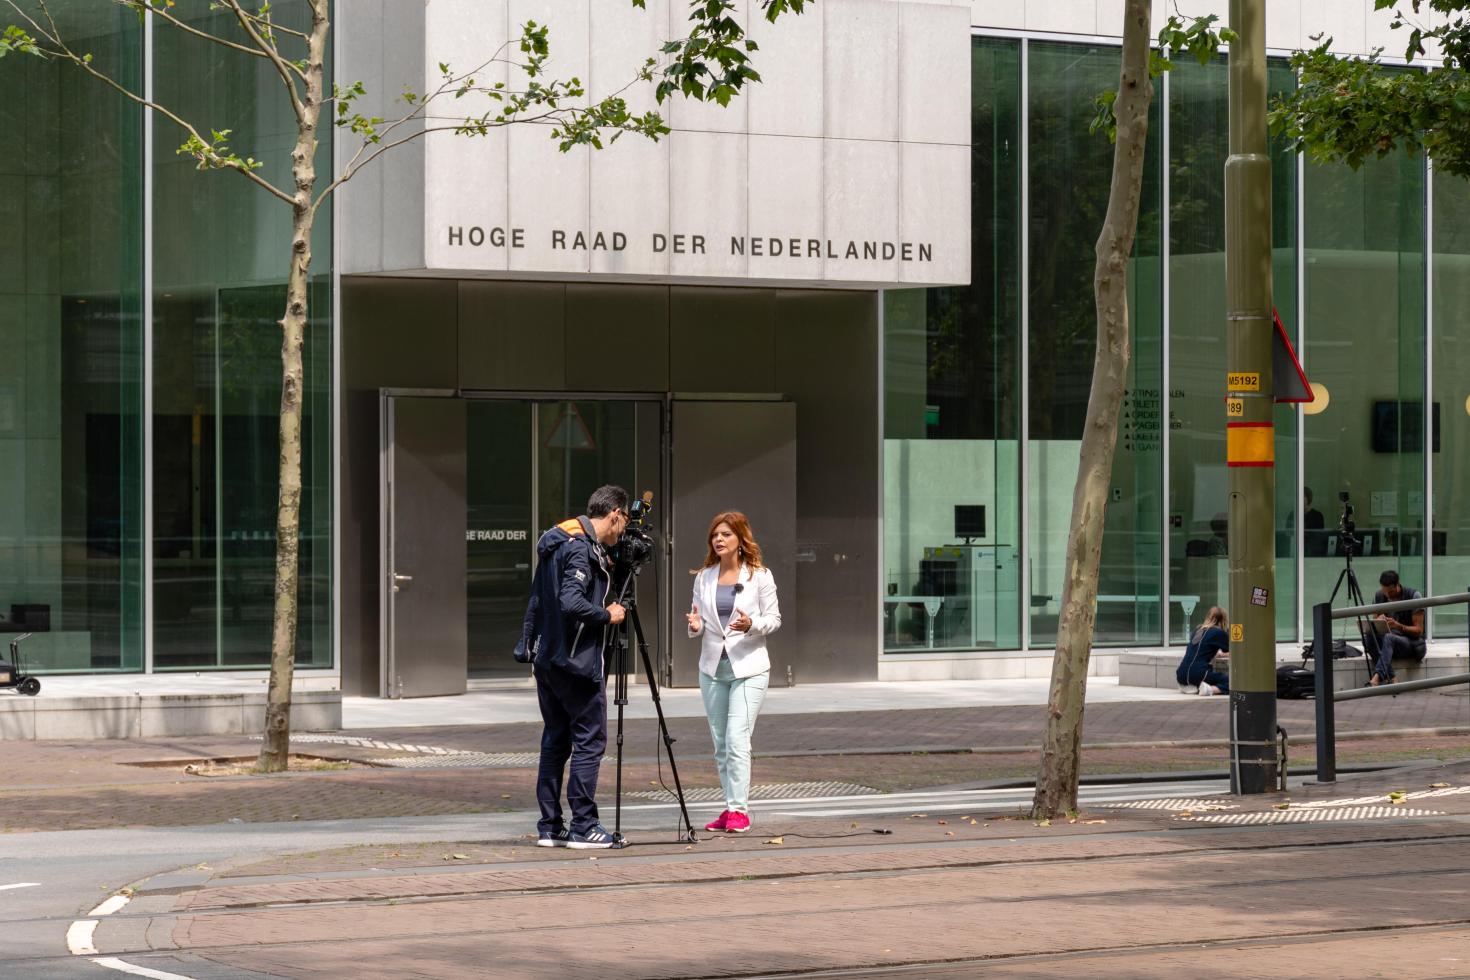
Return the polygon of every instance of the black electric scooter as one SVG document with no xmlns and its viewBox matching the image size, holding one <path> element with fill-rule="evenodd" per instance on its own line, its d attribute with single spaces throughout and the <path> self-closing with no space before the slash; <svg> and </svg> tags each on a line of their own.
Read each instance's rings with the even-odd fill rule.
<svg viewBox="0 0 1470 980">
<path fill-rule="evenodd" d="M 26 673 L 20 649 L 21 642 L 30 637 L 32 633 L 23 633 L 10 641 L 10 662 L 0 661 L 0 689 L 12 688 L 20 694 L 27 696 L 36 696 L 42 687 L 39 679 Z"/>
</svg>

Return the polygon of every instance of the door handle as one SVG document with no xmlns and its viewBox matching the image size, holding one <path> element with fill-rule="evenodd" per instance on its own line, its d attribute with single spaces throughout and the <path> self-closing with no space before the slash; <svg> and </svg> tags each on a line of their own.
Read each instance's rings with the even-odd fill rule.
<svg viewBox="0 0 1470 980">
<path fill-rule="evenodd" d="M 516 563 L 514 567 L 516 571 L 517 570 L 527 570 L 531 567 L 529 563 Z"/>
<path fill-rule="evenodd" d="M 392 591 L 396 593 L 401 589 L 399 583 L 412 581 L 412 576 L 396 573 L 392 575 L 393 582 Z"/>
</svg>

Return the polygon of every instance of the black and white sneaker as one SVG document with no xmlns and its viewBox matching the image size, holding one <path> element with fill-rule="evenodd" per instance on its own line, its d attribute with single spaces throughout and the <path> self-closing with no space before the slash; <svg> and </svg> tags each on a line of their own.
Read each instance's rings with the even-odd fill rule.
<svg viewBox="0 0 1470 980">
<path fill-rule="evenodd" d="M 599 824 L 594 826 L 583 832 L 571 832 L 567 846 L 573 849 L 607 849 L 621 846 L 621 840 Z"/>
<path fill-rule="evenodd" d="M 564 826 L 551 831 L 541 830 L 535 846 L 542 847 L 552 847 L 563 848 L 568 846 L 571 836 L 569 832 Z"/>
</svg>

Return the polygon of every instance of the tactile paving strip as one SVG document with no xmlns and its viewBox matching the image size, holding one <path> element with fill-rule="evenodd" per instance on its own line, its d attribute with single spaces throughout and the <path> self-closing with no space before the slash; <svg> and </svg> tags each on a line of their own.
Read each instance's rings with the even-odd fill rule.
<svg viewBox="0 0 1470 980">
<path fill-rule="evenodd" d="M 371 765 L 396 768 L 417 769 L 462 768 L 523 768 L 536 766 L 539 762 L 539 752 L 504 753 L 456 752 L 439 755 L 419 755 L 372 759 L 367 761 Z"/>
<path fill-rule="evenodd" d="M 463 754 L 461 750 L 432 746 L 405 744 L 361 737 L 319 734 L 294 734 L 290 736 L 291 743 L 310 744 L 332 744 L 379 749 L 382 750 L 418 753 L 442 756 Z M 255 741 L 262 740 L 262 736 L 252 736 Z"/>
<path fill-rule="evenodd" d="M 1443 811 L 1427 810 L 1385 805 L 1367 806 L 1346 806 L 1330 809 L 1324 808 L 1275 810 L 1264 812 L 1221 814 L 1202 814 L 1177 818 L 1189 822 L 1201 822 L 1230 825 L 1243 825 L 1339 821 L 1390 818 L 1443 816 Z"/>
<path fill-rule="evenodd" d="M 800 782 L 785 784 L 770 784 L 750 787 L 749 798 L 755 800 L 823 798 L 837 796 L 879 795 L 880 790 L 856 784 L 837 782 Z M 685 801 L 690 803 L 719 802 L 723 799 L 723 791 L 718 788 L 695 788 L 684 790 Z M 626 792 L 625 796 L 659 802 L 672 802 L 677 799 L 672 792 L 659 789 Z"/>
<path fill-rule="evenodd" d="M 1210 800 L 1187 798 L 1168 798 L 1101 804 L 1103 808 L 1120 809 L 1166 810 L 1183 810 L 1200 811 L 1236 809 L 1238 805 Z"/>
</svg>

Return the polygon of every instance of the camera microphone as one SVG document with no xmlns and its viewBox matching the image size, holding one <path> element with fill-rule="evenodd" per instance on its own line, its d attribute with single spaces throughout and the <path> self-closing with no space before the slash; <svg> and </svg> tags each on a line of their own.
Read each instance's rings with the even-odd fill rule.
<svg viewBox="0 0 1470 980">
<path fill-rule="evenodd" d="M 743 584 L 737 582 L 733 587 L 733 592 L 737 595 L 743 591 Z"/>
</svg>

